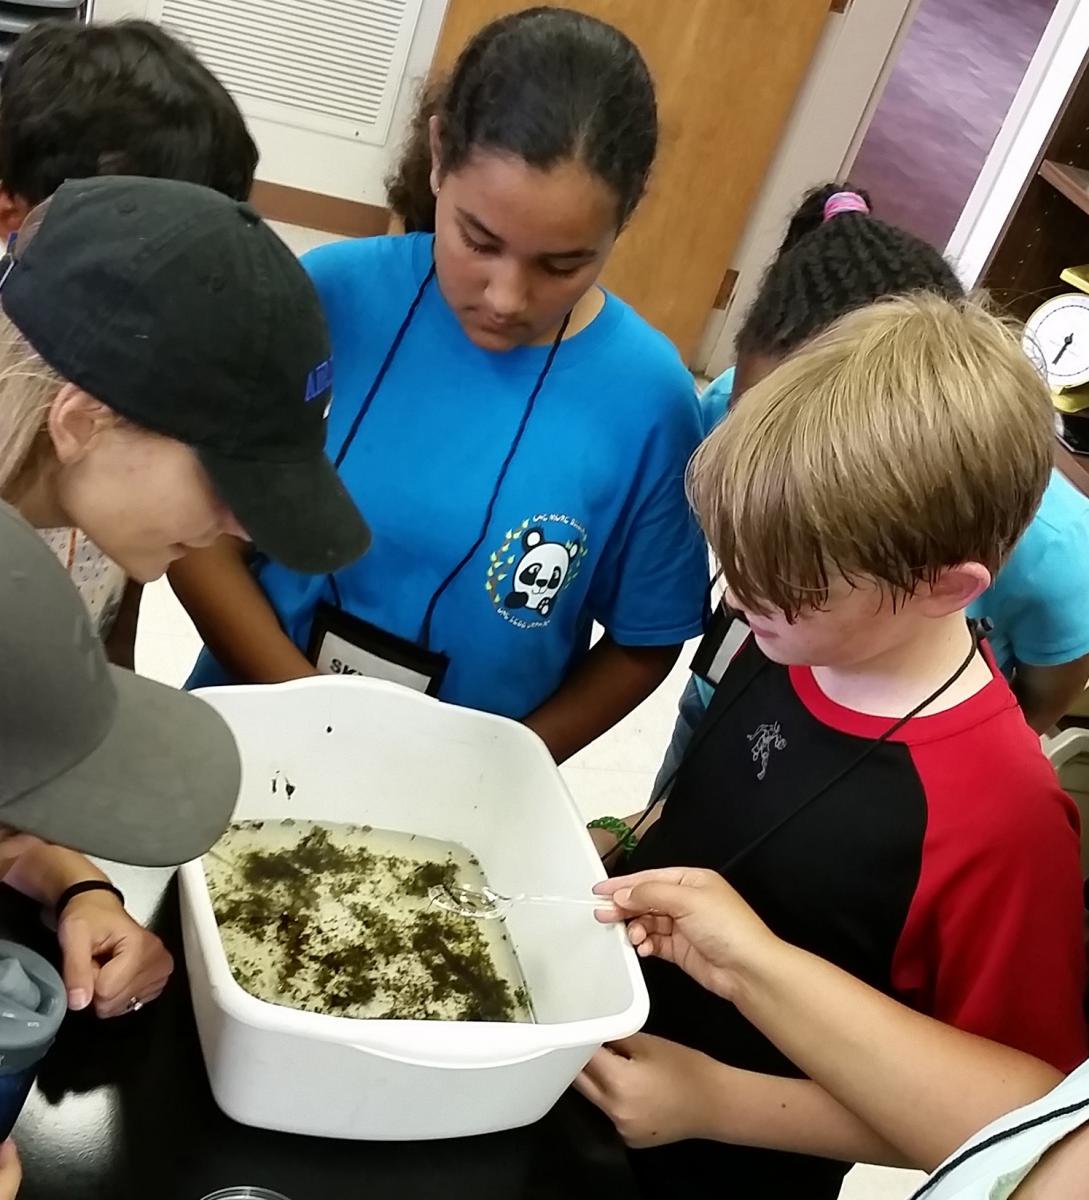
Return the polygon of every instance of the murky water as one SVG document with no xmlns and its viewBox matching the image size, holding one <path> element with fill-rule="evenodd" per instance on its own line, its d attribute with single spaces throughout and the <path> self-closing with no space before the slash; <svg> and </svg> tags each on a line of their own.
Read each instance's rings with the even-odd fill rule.
<svg viewBox="0 0 1089 1200">
<path fill-rule="evenodd" d="M 487 886 L 478 861 L 462 846 L 400 832 L 355 825 L 266 820 L 235 823 L 203 861 L 226 958 L 239 984 L 262 1000 L 303 1010 L 356 1018 L 531 1021 L 533 1017 L 522 974 L 503 921 L 476 921 L 434 909 L 426 898 L 432 885 L 448 883 Z"/>
</svg>

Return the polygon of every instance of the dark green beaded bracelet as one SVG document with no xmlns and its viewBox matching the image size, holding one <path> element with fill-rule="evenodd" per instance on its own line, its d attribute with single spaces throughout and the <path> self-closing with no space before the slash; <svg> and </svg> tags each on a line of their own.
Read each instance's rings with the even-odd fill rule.
<svg viewBox="0 0 1089 1200">
<path fill-rule="evenodd" d="M 610 816 L 605 816 L 590 821 L 587 826 L 588 829 L 602 829 L 613 834 L 616 838 L 618 846 L 628 854 L 636 848 L 638 841 L 632 828 L 622 819 Z"/>
</svg>

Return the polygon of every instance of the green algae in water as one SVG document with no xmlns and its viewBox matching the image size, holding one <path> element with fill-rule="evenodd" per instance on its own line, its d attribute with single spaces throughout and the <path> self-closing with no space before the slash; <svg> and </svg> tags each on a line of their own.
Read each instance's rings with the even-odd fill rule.
<svg viewBox="0 0 1089 1200">
<path fill-rule="evenodd" d="M 478 887 L 488 884 L 474 855 L 454 844 L 368 826 L 321 824 L 289 819 L 234 823 L 205 861 L 205 869 L 221 939 L 231 968 L 240 985 L 262 1000 L 298 1009 L 355 1018 L 515 1021 L 533 1020 L 523 977 L 502 921 L 475 921 L 431 908 L 427 896 L 432 887 L 455 883 Z"/>
</svg>

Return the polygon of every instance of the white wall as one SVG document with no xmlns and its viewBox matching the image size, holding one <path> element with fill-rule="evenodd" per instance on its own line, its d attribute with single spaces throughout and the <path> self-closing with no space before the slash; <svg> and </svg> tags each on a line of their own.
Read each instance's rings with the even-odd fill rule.
<svg viewBox="0 0 1089 1200">
<path fill-rule="evenodd" d="M 244 95 L 238 99 L 262 154 L 257 177 L 266 181 L 377 205 L 385 204 L 384 178 L 395 158 L 411 115 L 418 88 L 430 66 L 448 0 L 424 0 L 408 54 L 406 65 L 394 106 L 389 135 L 385 144 L 378 146 L 293 126 L 255 114 Z M 162 7 L 161 0 L 96 0 L 94 18 L 102 22 L 131 16 L 156 18 Z"/>
<path fill-rule="evenodd" d="M 147 10 L 147 0 L 94 0 L 93 16 L 97 21 L 109 21 L 118 20 L 128 17 L 141 17 L 145 15 Z"/>
<path fill-rule="evenodd" d="M 249 117 L 250 126 L 261 152 L 261 164 L 257 175 L 263 180 L 380 206 L 385 204 L 384 178 L 395 160 L 413 111 L 418 90 L 430 67 L 448 0 L 425 0 L 409 52 L 405 71 L 394 108 L 388 140 L 381 146 L 369 145 L 295 128 L 257 117 Z"/>
</svg>

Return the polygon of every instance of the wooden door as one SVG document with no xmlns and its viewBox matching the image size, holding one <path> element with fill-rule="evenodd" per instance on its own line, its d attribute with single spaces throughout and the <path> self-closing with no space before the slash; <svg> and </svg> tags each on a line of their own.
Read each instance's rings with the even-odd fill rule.
<svg viewBox="0 0 1089 1200">
<path fill-rule="evenodd" d="M 688 361 L 694 356 L 718 291 L 832 5 L 829 0 L 569 0 L 566 5 L 612 23 L 631 37 L 644 53 L 656 81 L 661 119 L 660 153 L 646 200 L 622 237 L 602 281 L 671 337 Z M 490 19 L 528 6 L 518 0 L 450 0 L 434 61 L 437 70 L 447 70 L 471 36 Z"/>
</svg>

